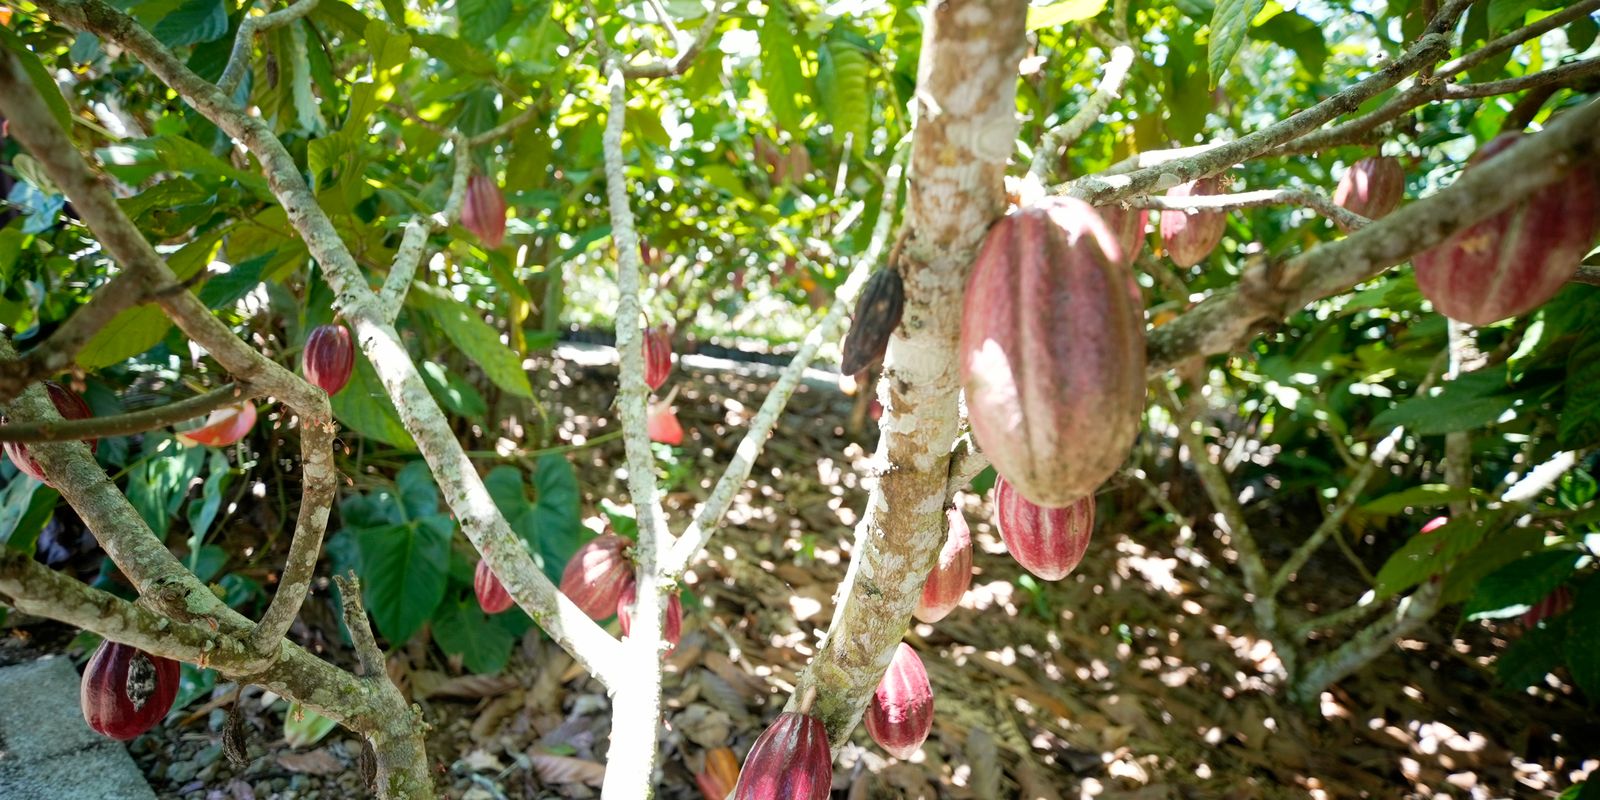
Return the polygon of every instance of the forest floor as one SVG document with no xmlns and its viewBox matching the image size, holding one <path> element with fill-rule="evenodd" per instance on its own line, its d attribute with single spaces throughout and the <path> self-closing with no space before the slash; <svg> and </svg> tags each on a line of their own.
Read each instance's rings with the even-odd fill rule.
<svg viewBox="0 0 1600 800">
<path fill-rule="evenodd" d="M 906 639 L 921 653 L 935 687 L 936 719 L 931 738 L 909 763 L 889 759 L 859 728 L 835 768 L 835 798 L 1248 798 L 1555 797 L 1594 764 L 1600 724 L 1568 687 L 1555 682 L 1527 694 L 1508 694 L 1495 685 L 1491 658 L 1517 630 L 1458 621 L 1450 612 L 1326 694 L 1317 709 L 1282 701 L 1280 664 L 1241 604 L 1214 576 L 1235 573 L 1224 549 L 1201 524 L 1199 540 L 1185 543 L 1142 488 L 1130 482 L 1102 492 L 1090 554 L 1074 574 L 1054 584 L 1037 584 L 1005 554 L 981 496 L 962 497 L 976 549 L 974 582 L 961 607 L 935 626 L 915 624 Z M 858 436 L 847 431 L 856 400 L 811 386 L 798 393 L 722 530 L 689 578 L 684 641 L 668 660 L 659 799 L 700 798 L 692 776 L 711 747 L 730 746 L 741 756 L 781 705 L 833 613 L 833 595 L 850 559 L 852 531 L 868 489 L 856 467 L 869 454 L 877 430 L 869 419 Z M 467 676 L 428 647 L 397 648 L 390 665 L 433 724 L 429 745 L 448 796 L 463 798 L 596 798 L 609 730 L 609 701 L 602 689 L 534 630 L 501 676 Z M 244 703 L 254 763 L 238 774 L 220 755 L 221 710 L 161 728 L 131 744 L 160 796 L 176 798 L 368 797 L 355 767 L 361 745 L 342 730 L 298 751 L 280 739 L 282 702 L 268 707 L 255 689 Z M 669 475 L 667 505 L 680 521 L 715 479 L 765 392 L 766 381 L 678 369 L 673 378 L 688 439 Z M 604 430 L 614 371 L 559 362 L 545 376 L 562 385 L 566 429 L 591 436 Z M 600 498 L 623 499 L 621 443 L 616 441 L 574 453 L 586 515 L 597 515 Z M 1285 603 L 1350 602 L 1365 588 L 1337 555 L 1310 563 Z M 1203 495 L 1169 472 L 1168 498 L 1193 518 L 1204 519 Z M 1285 538 L 1311 526 L 1281 525 Z"/>
</svg>

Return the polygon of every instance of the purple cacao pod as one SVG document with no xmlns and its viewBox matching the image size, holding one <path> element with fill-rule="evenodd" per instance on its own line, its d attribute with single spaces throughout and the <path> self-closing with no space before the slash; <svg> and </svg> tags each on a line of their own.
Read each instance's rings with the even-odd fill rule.
<svg viewBox="0 0 1600 800">
<path fill-rule="evenodd" d="M 474 578 L 474 586 L 476 597 L 481 609 L 487 614 L 496 614 L 506 611 L 514 605 L 514 601 L 493 571 L 487 560 L 483 559 L 478 562 Z"/>
<path fill-rule="evenodd" d="M 609 533 L 600 536 L 581 546 L 565 567 L 559 589 L 593 620 L 602 620 L 614 614 L 621 596 L 635 581 L 634 566 L 627 552 L 629 541 L 616 534 Z"/>
<path fill-rule="evenodd" d="M 973 435 L 998 472 L 1038 505 L 1063 507 L 1094 491 L 1122 464 L 1140 429 L 1146 389 L 1143 309 L 1137 284 L 1113 236 L 1094 209 L 1078 200 L 1060 198 L 1004 216 L 988 233 L 974 265 L 965 296 L 960 345 L 960 369 Z"/>
<path fill-rule="evenodd" d="M 645 329 L 643 337 L 643 344 L 645 359 L 645 381 L 652 391 L 658 390 L 666 381 L 672 368 L 672 348 L 670 331 L 665 324 Z"/>
<path fill-rule="evenodd" d="M 1548 301 L 1571 279 L 1600 234 L 1600 177 L 1593 166 L 1579 165 L 1562 178 L 1492 216 L 1455 232 L 1441 243 L 1412 257 L 1419 289 L 1440 313 L 1459 321 L 1482 326 L 1531 311 Z M 1482 147 L 1469 163 L 1468 169 L 1495 156 L 1516 142 L 1520 134 L 1503 134 Z"/>
<path fill-rule="evenodd" d="M 941 620 L 957 607 L 971 583 L 973 555 L 969 526 L 960 510 L 952 507 L 946 510 L 948 525 L 947 536 L 936 563 L 925 583 L 919 603 L 914 613 L 918 620 L 930 624 Z"/>
<path fill-rule="evenodd" d="M 93 731 L 117 740 L 130 740 L 147 731 L 163 718 L 171 708 L 178 692 L 181 669 L 179 662 L 147 654 L 131 646 L 106 640 L 97 649 L 85 667 L 80 687 L 80 704 L 86 720 Z"/>
<path fill-rule="evenodd" d="M 85 419 L 94 416 L 86 401 L 75 392 L 53 381 L 45 381 L 44 385 L 48 396 L 59 414 L 66 420 Z M 46 478 L 42 469 L 29 452 L 27 445 L 19 442 L 4 442 L 3 447 L 4 453 L 22 473 L 49 486 L 54 486 Z M 82 442 L 90 447 L 91 452 L 96 452 L 98 445 L 98 439 L 86 439 Z M 5 424 L 5 420 L 0 417 L 0 425 Z"/>
<path fill-rule="evenodd" d="M 1573 604 L 1573 598 L 1569 589 L 1564 585 L 1558 587 L 1536 603 L 1520 617 L 1523 626 L 1531 628 L 1536 626 L 1539 622 L 1559 616 L 1570 610 Z"/>
<path fill-rule="evenodd" d="M 829 796 L 832 780 L 832 757 L 824 724 L 815 717 L 795 712 L 783 712 L 758 738 L 747 756 L 733 793 L 733 800 L 825 800 Z"/>
<path fill-rule="evenodd" d="M 1118 242 L 1124 262 L 1131 265 L 1138 257 L 1145 245 L 1149 214 L 1149 210 L 1125 208 L 1118 204 L 1114 203 L 1096 208 L 1106 225 Z"/>
<path fill-rule="evenodd" d="M 319 325 L 308 334 L 302 357 L 302 369 L 307 379 L 331 396 L 336 394 L 346 386 L 352 373 L 355 361 L 354 346 L 348 329 L 342 324 Z"/>
<path fill-rule="evenodd" d="M 1092 493 L 1064 508 L 1047 508 L 1039 506 L 1022 497 L 1003 476 L 994 485 L 994 502 L 997 526 L 1001 537 L 1012 557 L 1033 575 L 1045 580 L 1058 580 L 1070 574 L 1082 560 L 1090 541 L 1094 522 L 1095 502 Z"/>
<path fill-rule="evenodd" d="M 1403 197 L 1405 190 L 1405 175 L 1398 159 L 1387 157 L 1368 157 L 1360 160 L 1350 167 L 1341 179 L 1334 194 L 1334 203 L 1356 214 L 1372 219 L 1381 218 L 1395 209 Z"/>
<path fill-rule="evenodd" d="M 674 650 L 681 639 L 683 615 L 681 600 L 677 593 L 673 593 L 667 599 L 662 628 L 663 639 L 669 643 L 668 652 Z M 629 636 L 631 631 L 631 616 L 637 600 L 637 582 L 629 582 L 621 595 L 617 604 L 616 613 L 623 637 Z"/>
<path fill-rule="evenodd" d="M 490 176 L 475 173 L 469 180 L 462 208 L 461 220 L 464 227 L 473 233 L 488 249 L 497 249 L 504 243 L 507 207 L 499 187 Z"/>
<path fill-rule="evenodd" d="M 933 695 L 929 679 L 922 662 L 915 650 L 903 642 L 898 645 L 892 661 L 874 694 L 864 715 L 865 726 L 873 739 L 890 754 L 902 760 L 908 759 L 919 750 L 931 731 L 934 715 Z"/>
<path fill-rule="evenodd" d="M 1226 226 L 1226 213 L 1219 211 L 1204 211 L 1192 213 L 1180 210 L 1163 210 L 1160 215 L 1160 231 L 1163 245 L 1169 257 L 1177 266 L 1187 268 L 1205 259 L 1220 242 Z M 1166 197 L 1181 198 L 1220 194 L 1223 180 L 1219 177 L 1211 177 L 1176 186 L 1168 190 Z"/>
</svg>

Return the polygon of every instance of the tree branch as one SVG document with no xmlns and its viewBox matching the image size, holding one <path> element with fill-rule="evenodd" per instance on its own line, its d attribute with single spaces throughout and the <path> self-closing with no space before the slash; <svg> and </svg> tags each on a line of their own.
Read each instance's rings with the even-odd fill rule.
<svg viewBox="0 0 1600 800">
<path fill-rule="evenodd" d="M 636 65 L 624 65 L 623 70 L 626 77 L 636 79 L 660 78 L 683 74 L 709 42 L 721 15 L 721 0 L 713 0 L 712 6 L 693 40 L 671 59 Z"/>
<path fill-rule="evenodd" d="M 378 310 L 385 322 L 392 323 L 396 319 L 422 259 L 428 252 L 427 242 L 429 234 L 440 231 L 459 221 L 471 169 L 470 149 L 467 138 L 455 130 L 449 134 L 453 144 L 453 170 L 451 188 L 444 208 L 439 214 L 431 216 L 418 215 L 408 222 L 402 241 L 377 299 Z"/>
<path fill-rule="evenodd" d="M 72 365 L 78 353 L 99 330 L 124 311 L 148 301 L 153 277 L 137 270 L 123 270 L 95 292 L 88 302 L 73 313 L 42 343 L 32 348 L 20 359 L 0 366 L 0 402 L 9 401 L 31 383 L 58 374 Z"/>
<path fill-rule="evenodd" d="M 1269 189 L 1217 195 L 1181 197 L 1170 197 L 1163 195 L 1148 195 L 1132 198 L 1124 202 L 1131 207 L 1164 210 L 1196 211 L 1246 208 L 1273 205 L 1297 205 L 1311 209 L 1349 230 L 1359 229 L 1372 221 L 1335 204 L 1328 196 L 1312 189 Z"/>
<path fill-rule="evenodd" d="M 1101 79 L 1094 92 L 1071 118 L 1046 132 L 1035 154 L 1029 172 L 1043 184 L 1055 182 L 1061 150 L 1071 147 L 1099 118 L 1113 100 L 1119 97 L 1135 57 L 1135 52 L 1131 46 L 1124 44 L 1113 48 L 1109 59 L 1104 66 Z"/>
<path fill-rule="evenodd" d="M 232 46 L 229 58 L 218 84 L 219 89 L 228 96 L 233 96 L 249 64 L 250 53 L 255 35 L 283 26 L 304 17 L 317 7 L 320 0 L 297 0 L 286 8 L 260 16 L 246 16 L 241 22 Z"/>
<path fill-rule="evenodd" d="M 23 442 L 56 442 L 130 435 L 170 426 L 207 414 L 216 409 L 260 396 L 245 384 L 230 383 L 200 395 L 148 409 L 112 416 L 26 424 L 10 424 L 0 427 L 0 441 Z"/>
</svg>

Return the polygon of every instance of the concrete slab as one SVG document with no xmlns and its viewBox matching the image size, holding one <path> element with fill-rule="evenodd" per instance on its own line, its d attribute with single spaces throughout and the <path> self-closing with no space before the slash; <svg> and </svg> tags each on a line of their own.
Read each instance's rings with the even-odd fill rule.
<svg viewBox="0 0 1600 800">
<path fill-rule="evenodd" d="M 84 721 L 79 704 L 79 675 L 68 658 L 54 657 L 0 669 L 0 797 L 9 800 L 155 800 L 155 795 L 122 743 L 95 734 Z"/>
</svg>

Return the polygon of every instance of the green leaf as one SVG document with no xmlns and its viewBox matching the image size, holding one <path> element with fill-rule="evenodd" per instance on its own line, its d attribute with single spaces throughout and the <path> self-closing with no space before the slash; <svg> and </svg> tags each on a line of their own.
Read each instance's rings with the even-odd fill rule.
<svg viewBox="0 0 1600 800">
<path fill-rule="evenodd" d="M 503 669 L 509 659 L 514 643 L 512 634 L 489 618 L 473 600 L 466 600 L 446 604 L 439 613 L 433 631 L 435 641 L 446 654 L 461 656 L 466 667 L 472 672 L 482 674 L 494 673 Z"/>
<path fill-rule="evenodd" d="M 1053 28 L 1067 23 L 1091 19 L 1100 14 L 1106 6 L 1106 0 L 1059 0 L 1048 5 L 1030 7 L 1027 13 L 1026 30 L 1030 32 L 1047 28 Z"/>
<path fill-rule="evenodd" d="M 1256 26 L 1250 33 L 1253 37 L 1267 40 L 1295 52 L 1304 69 L 1313 77 L 1320 77 L 1328 56 L 1328 47 L 1320 26 L 1303 15 L 1293 12 L 1284 12 L 1276 15 Z"/>
<path fill-rule="evenodd" d="M 1411 508 L 1430 508 L 1443 506 L 1453 502 L 1470 499 L 1480 493 L 1469 487 L 1460 491 L 1452 490 L 1447 484 L 1426 484 L 1395 492 L 1372 500 L 1362 505 L 1361 509 L 1369 513 L 1390 515 L 1402 513 Z"/>
<path fill-rule="evenodd" d="M 1567 663 L 1575 682 L 1591 699 L 1600 698 L 1600 579 L 1590 578 L 1579 587 L 1572 611 L 1567 614 L 1566 636 L 1564 644 Z"/>
<path fill-rule="evenodd" d="M 1415 535 L 1393 554 L 1376 575 L 1374 589 L 1379 599 L 1385 599 L 1411 588 L 1436 575 L 1442 575 L 1451 563 L 1478 544 L 1488 529 L 1483 519 L 1462 516 L 1429 533 Z"/>
<path fill-rule="evenodd" d="M 1523 25 L 1529 11 L 1541 6 L 1541 0 L 1491 0 L 1488 6 L 1488 22 L 1490 34 L 1496 36 L 1503 34 L 1512 29 Z"/>
<path fill-rule="evenodd" d="M 30 555 L 34 552 L 39 534 L 52 515 L 59 499 L 59 493 L 41 482 L 23 478 L 20 474 L 0 491 L 0 545 Z"/>
<path fill-rule="evenodd" d="M 1415 434 L 1432 435 L 1476 429 L 1494 422 L 1523 404 L 1527 400 L 1526 393 L 1505 392 L 1506 373 L 1503 366 L 1465 375 L 1447 383 L 1439 394 L 1409 399 L 1378 415 L 1371 424 L 1371 433 L 1382 433 L 1402 425 Z"/>
<path fill-rule="evenodd" d="M 1483 578 L 1471 599 L 1466 603 L 1463 612 L 1469 620 L 1506 618 L 1520 615 L 1563 583 L 1575 568 L 1581 554 L 1571 550 L 1553 550 L 1535 554 L 1507 565 Z"/>
<path fill-rule="evenodd" d="M 284 740 L 293 748 L 304 748 L 315 744 L 326 736 L 336 727 L 336 722 L 296 702 L 292 702 L 284 718 Z"/>
<path fill-rule="evenodd" d="M 1207 62 L 1210 78 L 1210 88 L 1214 89 L 1218 84 L 1224 72 L 1246 39 L 1252 19 L 1265 7 L 1266 0 L 1218 0 L 1211 20 Z"/>
<path fill-rule="evenodd" d="M 454 529 L 448 519 L 437 516 L 409 524 L 357 530 L 356 537 L 360 554 L 360 573 L 365 604 L 381 634 L 394 646 L 405 642 L 430 618 L 444 597 L 449 559 L 449 542 Z"/>
<path fill-rule="evenodd" d="M 217 309 L 232 305 L 248 294 L 262 282 L 263 272 L 269 265 L 277 251 L 272 251 L 232 266 L 228 272 L 218 275 L 207 280 L 198 293 L 199 298 L 208 308 Z"/>
<path fill-rule="evenodd" d="M 221 37 L 228 31 L 227 8 L 222 0 L 184 0 L 176 8 L 166 14 L 151 28 L 151 33 L 169 48 L 212 41 Z"/>
<path fill-rule="evenodd" d="M 483 320 L 475 310 L 463 303 L 425 291 L 414 291 L 411 296 L 414 303 L 433 318 L 439 327 L 464 355 L 480 367 L 491 381 L 513 395 L 528 398 L 533 398 L 533 391 L 526 372 L 522 369 L 520 356 L 501 342 L 499 332 Z"/>
<path fill-rule="evenodd" d="M 395 482 L 405 521 L 421 520 L 438 514 L 439 502 L 439 492 L 430 469 L 426 461 L 419 459 L 409 463 L 398 472 Z"/>
<path fill-rule="evenodd" d="M 1497 659 L 1495 666 L 1498 678 L 1507 690 L 1520 691 L 1536 683 L 1562 663 L 1564 654 L 1565 630 L 1558 626 L 1544 626 L 1528 630 L 1508 647 Z"/>
<path fill-rule="evenodd" d="M 70 136 L 73 130 L 72 115 L 60 88 L 36 54 L 7 26 L 0 26 L 0 46 L 16 56 L 30 79 L 63 130 Z"/>
<path fill-rule="evenodd" d="M 580 512 L 580 494 L 576 475 L 569 461 L 563 456 L 555 454 L 544 454 L 536 463 L 533 481 L 537 497 L 534 509 L 534 520 L 539 533 L 536 548 L 548 564 L 564 567 L 585 537 Z"/>
<path fill-rule="evenodd" d="M 824 113 L 831 124 L 835 145 L 844 146 L 846 137 L 850 137 L 852 153 L 863 154 L 869 139 L 870 103 L 873 95 L 868 83 L 871 63 L 866 52 L 846 36 L 836 33 L 829 36 L 824 46 L 819 52 L 818 89 Z"/>
<path fill-rule="evenodd" d="M 365 354 L 358 348 L 350 383 L 332 398 L 333 413 L 340 422 L 364 436 L 407 450 L 415 450 L 415 444 Z"/>
<path fill-rule="evenodd" d="M 1576 52 L 1586 51 L 1595 41 L 1600 31 L 1600 24 L 1597 24 L 1592 16 L 1582 16 L 1567 25 L 1564 30 L 1569 46 Z"/>
<path fill-rule="evenodd" d="M 813 96 L 802 68 L 804 60 L 794 36 L 797 27 L 782 3 L 769 6 L 769 11 L 763 19 L 758 34 L 761 54 L 758 84 L 766 95 L 768 104 L 779 126 L 793 133 L 801 133 L 802 113 L 801 106 L 802 98 Z"/>
<path fill-rule="evenodd" d="M 448 371 L 443 365 L 432 361 L 424 361 L 419 366 L 420 373 L 432 396 L 448 411 L 453 415 L 478 419 L 487 413 L 487 404 L 479 392 L 463 377 L 457 373 Z"/>
<path fill-rule="evenodd" d="M 460 23 L 460 37 L 468 42 L 479 43 L 489 42 L 509 18 L 512 10 L 511 0 L 459 0 L 456 4 L 456 13 Z"/>
<path fill-rule="evenodd" d="M 1566 368 L 1566 377 L 1563 383 L 1563 406 L 1558 418 L 1559 425 L 1558 440 L 1559 446 L 1565 449 L 1578 449 L 1600 441 L 1600 325 L 1587 325 L 1569 353 Z"/>
</svg>

